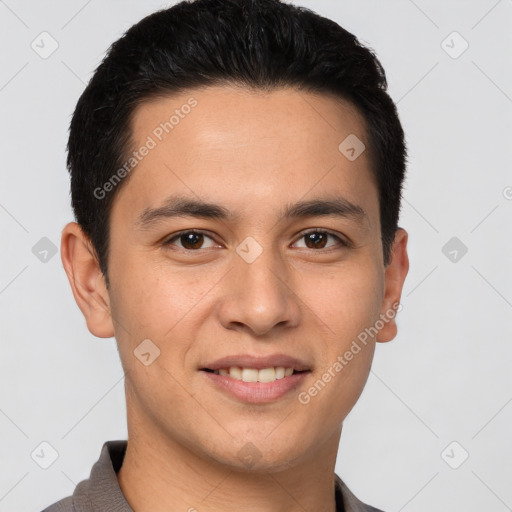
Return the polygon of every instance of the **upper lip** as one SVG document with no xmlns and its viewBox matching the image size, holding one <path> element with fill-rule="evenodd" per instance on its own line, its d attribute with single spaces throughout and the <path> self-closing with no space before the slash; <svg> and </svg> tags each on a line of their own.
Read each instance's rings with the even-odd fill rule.
<svg viewBox="0 0 512 512">
<path fill-rule="evenodd" d="M 217 370 L 225 368 L 235 367 L 261 369 L 273 367 L 279 367 L 292 368 L 297 371 L 304 371 L 312 369 L 306 362 L 284 354 L 276 354 L 265 356 L 253 356 L 245 354 L 227 356 L 208 363 L 201 367 L 201 369 Z"/>
</svg>

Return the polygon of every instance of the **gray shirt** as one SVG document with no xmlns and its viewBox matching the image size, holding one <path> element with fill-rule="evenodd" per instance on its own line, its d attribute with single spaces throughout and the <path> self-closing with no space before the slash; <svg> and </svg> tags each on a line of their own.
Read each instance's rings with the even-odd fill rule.
<svg viewBox="0 0 512 512">
<path fill-rule="evenodd" d="M 93 466 L 88 480 L 81 481 L 76 487 L 73 495 L 59 501 L 47 508 L 42 512 L 133 512 L 122 492 L 117 479 L 117 473 L 122 465 L 128 441 L 120 440 L 104 442 L 99 459 Z M 335 473 L 335 496 L 337 512 L 383 512 L 363 503 L 355 497 L 342 480 Z"/>
</svg>

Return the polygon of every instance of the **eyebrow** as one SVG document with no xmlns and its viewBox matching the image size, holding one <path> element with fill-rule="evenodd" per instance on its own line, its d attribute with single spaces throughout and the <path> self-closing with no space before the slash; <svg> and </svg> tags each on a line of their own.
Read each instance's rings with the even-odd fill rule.
<svg viewBox="0 0 512 512">
<path fill-rule="evenodd" d="M 239 215 L 220 205 L 202 201 L 182 196 L 172 196 L 167 198 L 162 206 L 155 208 L 145 208 L 137 219 L 136 224 L 141 230 L 145 230 L 164 220 L 179 217 L 191 217 L 222 220 L 228 222 L 235 222 L 239 220 Z M 333 216 L 352 219 L 362 224 L 369 221 L 368 215 L 362 207 L 351 202 L 345 198 L 337 196 L 332 198 L 307 200 L 285 205 L 278 215 L 278 222 L 287 219 L 294 219 L 321 216 Z"/>
</svg>

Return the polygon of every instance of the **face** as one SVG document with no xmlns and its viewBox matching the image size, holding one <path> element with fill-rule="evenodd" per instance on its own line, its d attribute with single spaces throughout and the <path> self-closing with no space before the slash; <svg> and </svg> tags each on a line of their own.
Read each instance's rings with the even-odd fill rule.
<svg viewBox="0 0 512 512">
<path fill-rule="evenodd" d="M 312 460 L 325 448 L 337 447 L 342 422 L 359 398 L 369 374 L 376 341 L 389 341 L 395 334 L 394 314 L 407 268 L 404 235 L 394 249 L 397 255 L 388 268 L 383 265 L 378 197 L 367 151 L 350 160 L 338 147 L 352 133 L 369 148 L 363 120 L 352 105 L 331 97 L 284 89 L 266 93 L 218 86 L 153 100 L 138 107 L 133 118 L 133 138 L 139 161 L 115 200 L 110 218 L 109 291 L 102 293 L 111 315 L 87 314 L 89 330 L 99 336 L 115 336 L 126 377 L 128 420 L 131 431 L 181 447 L 198 457 L 236 467 L 276 471 Z"/>
</svg>

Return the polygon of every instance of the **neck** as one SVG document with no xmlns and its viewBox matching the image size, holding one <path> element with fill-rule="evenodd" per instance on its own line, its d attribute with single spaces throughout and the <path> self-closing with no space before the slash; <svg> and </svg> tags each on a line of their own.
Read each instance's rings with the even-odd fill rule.
<svg viewBox="0 0 512 512">
<path fill-rule="evenodd" d="M 335 512 L 334 483 L 334 469 L 341 428 L 321 446 L 316 446 L 284 470 L 272 471 L 271 467 L 257 471 L 244 470 L 235 464 L 231 466 L 210 456 L 199 448 L 193 451 L 175 439 L 137 421 L 138 428 L 128 421 L 128 445 L 123 464 L 117 475 L 120 487 L 131 507 L 138 512 L 166 512 L 170 510 L 180 510 L 190 512 L 237 512 L 241 509 L 248 512 L 302 512 L 306 510 L 318 510 L 324 512 Z"/>
</svg>

